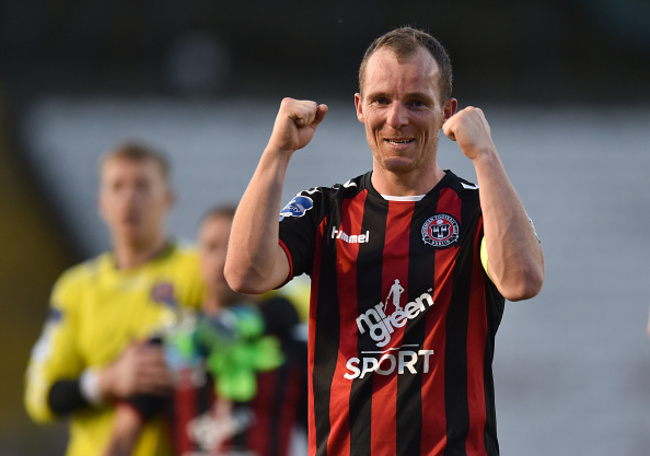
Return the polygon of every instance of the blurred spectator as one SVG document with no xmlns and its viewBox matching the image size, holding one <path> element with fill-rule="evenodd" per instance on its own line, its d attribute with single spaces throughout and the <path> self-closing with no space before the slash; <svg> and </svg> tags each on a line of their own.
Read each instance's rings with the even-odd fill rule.
<svg viewBox="0 0 650 456">
<path fill-rule="evenodd" d="M 104 156 L 100 168 L 99 212 L 109 229 L 112 240 L 112 250 L 69 269 L 57 281 L 52 292 L 49 312 L 42 334 L 33 349 L 27 372 L 25 400 L 28 413 L 36 422 L 45 422 L 66 416 L 70 416 L 70 436 L 66 456 L 98 455 L 106 446 L 111 432 L 116 402 L 136 394 L 166 395 L 171 387 L 171 379 L 166 369 L 162 349 L 144 342 L 154 333 L 173 322 L 180 306 L 199 306 L 204 292 L 196 252 L 178 245 L 167 236 L 165 221 L 174 201 L 169 179 L 169 164 L 162 154 L 143 144 L 131 142 L 119 145 Z M 151 419 L 145 425 L 133 455 L 148 456 L 169 454 L 170 449 L 162 432 L 162 419 Z"/>
<path fill-rule="evenodd" d="M 306 376 L 306 342 L 300 339 L 298 313 L 293 303 L 276 292 L 258 298 L 234 292 L 226 283 L 223 273 L 227 246 L 235 207 L 221 207 L 210 211 L 204 219 L 199 231 L 199 248 L 203 277 L 206 283 L 206 293 L 201 315 L 186 315 L 175 328 L 171 328 L 162 338 L 169 366 L 175 378 L 175 389 L 168 407 L 175 455 L 233 455 L 237 454 L 274 455 L 306 454 L 307 383 Z M 129 455 L 145 422 L 164 405 L 160 398 L 140 395 L 123 404 L 118 410 L 113 437 L 104 456 Z"/>
</svg>

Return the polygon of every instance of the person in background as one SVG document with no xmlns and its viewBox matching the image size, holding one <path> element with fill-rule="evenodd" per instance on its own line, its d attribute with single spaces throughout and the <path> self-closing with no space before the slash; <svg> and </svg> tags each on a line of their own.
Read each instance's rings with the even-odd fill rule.
<svg viewBox="0 0 650 456">
<path fill-rule="evenodd" d="M 166 218 L 174 203 L 168 160 L 163 154 L 143 143 L 133 141 L 119 144 L 102 157 L 100 167 L 99 212 L 110 233 L 112 244 L 111 250 L 71 268 L 63 273 L 53 287 L 48 315 L 41 335 L 33 348 L 26 375 L 25 402 L 28 413 L 36 422 L 43 423 L 65 417 L 70 417 L 67 456 L 84 456 L 101 454 L 111 435 L 116 403 L 136 394 L 167 395 L 172 387 L 161 347 L 146 342 L 163 327 L 171 324 L 181 307 L 199 307 L 204 293 L 196 250 L 176 244 L 166 230 Z M 137 456 L 169 455 L 171 448 L 163 434 L 162 419 L 151 419 L 144 427 L 133 452 Z"/>
<path fill-rule="evenodd" d="M 495 338 L 506 300 L 516 301 L 534 297 L 542 287 L 544 272 L 543 252 L 533 227 L 501 163 L 483 111 L 471 106 L 457 111 L 458 101 L 451 96 L 452 74 L 450 59 L 441 44 L 426 32 L 403 26 L 375 39 L 365 53 L 359 72 L 359 91 L 354 98 L 358 120 L 363 124 L 372 157 L 372 170 L 341 185 L 314 188 L 300 193 L 281 210 L 282 189 L 287 169 L 294 152 L 307 146 L 328 111 L 327 106 L 310 100 L 283 99 L 267 146 L 236 211 L 224 274 L 232 288 L 243 293 L 262 293 L 282 285 L 296 275 L 310 274 L 312 287 L 309 322 L 309 455 L 499 455 L 492 367 Z M 438 166 L 437 155 L 441 129 L 474 165 L 478 186 Z"/>
<path fill-rule="evenodd" d="M 207 288 L 200 315 L 188 314 L 162 337 L 169 367 L 175 379 L 175 388 L 166 404 L 156 397 L 134 397 L 120 404 L 115 420 L 113 436 L 103 456 L 129 456 L 144 423 L 162 410 L 167 417 L 175 454 L 284 456 L 306 454 L 307 402 L 306 341 L 300 339 L 299 318 L 295 305 L 282 295 L 282 290 L 262 296 L 249 296 L 236 293 L 228 286 L 223 274 L 227 246 L 235 206 L 221 206 L 208 211 L 200 226 L 198 240 L 202 275 Z"/>
</svg>

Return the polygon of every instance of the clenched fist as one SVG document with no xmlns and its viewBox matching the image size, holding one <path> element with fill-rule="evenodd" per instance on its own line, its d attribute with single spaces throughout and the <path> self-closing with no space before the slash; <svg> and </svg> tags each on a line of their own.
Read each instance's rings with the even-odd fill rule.
<svg viewBox="0 0 650 456">
<path fill-rule="evenodd" d="M 307 100 L 296 100 L 288 97 L 283 99 L 278 113 L 275 122 L 269 143 L 269 147 L 291 154 L 296 150 L 303 148 L 310 142 L 318 125 L 324 118 L 327 112 L 328 108 L 325 104 L 318 105 L 316 102 Z"/>
<path fill-rule="evenodd" d="M 473 160 L 478 157 L 480 153 L 489 150 L 496 150 L 491 137 L 491 130 L 482 110 L 478 108 L 469 106 L 459 111 L 445 122 L 442 127 L 444 134 L 452 140 L 457 142 L 465 155 L 469 158 Z"/>
</svg>

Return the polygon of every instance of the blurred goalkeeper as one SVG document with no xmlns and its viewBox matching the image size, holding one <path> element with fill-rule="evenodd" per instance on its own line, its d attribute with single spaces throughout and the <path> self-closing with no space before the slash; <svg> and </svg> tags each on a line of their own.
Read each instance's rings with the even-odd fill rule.
<svg viewBox="0 0 650 456">
<path fill-rule="evenodd" d="M 66 456 L 99 455 L 106 446 L 111 433 L 116 403 L 135 394 L 168 395 L 172 382 L 166 368 L 161 348 L 145 341 L 173 321 L 181 305 L 199 307 L 203 296 L 203 288 L 196 251 L 178 245 L 169 238 L 165 228 L 165 219 L 174 202 L 169 180 L 169 164 L 161 153 L 141 143 L 130 142 L 119 145 L 103 157 L 100 170 L 99 211 L 110 232 L 112 243 L 111 250 L 66 271 L 58 280 L 53 289 L 48 316 L 41 336 L 33 350 L 26 377 L 25 403 L 29 414 L 36 422 L 47 422 L 63 417 L 70 417 L 70 435 Z M 170 447 L 163 433 L 162 419 L 150 419 L 143 428 L 132 455 L 153 456 L 170 454 Z"/>
</svg>

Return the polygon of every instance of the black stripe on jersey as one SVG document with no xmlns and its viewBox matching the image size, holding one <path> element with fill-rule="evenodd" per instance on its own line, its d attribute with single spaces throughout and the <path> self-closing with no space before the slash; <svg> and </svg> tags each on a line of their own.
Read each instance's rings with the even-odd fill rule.
<svg viewBox="0 0 650 456">
<path fill-rule="evenodd" d="M 473 234 L 477 221 L 476 207 L 466 199 L 462 199 L 460 245 L 453 277 L 453 289 L 446 324 L 445 379 L 445 407 L 447 419 L 447 446 L 445 450 L 445 456 L 457 456 L 466 455 L 466 440 L 469 430 L 469 408 L 467 396 L 467 338 L 470 298 L 472 267 L 464 264 L 473 264 Z"/>
<path fill-rule="evenodd" d="M 484 432 L 484 438 L 486 451 L 488 455 L 493 456 L 499 455 L 499 447 L 497 437 L 496 407 L 494 400 L 494 386 L 493 379 L 492 364 L 495 346 L 495 336 L 504 311 L 505 300 L 490 280 L 486 280 L 485 291 L 487 306 L 487 321 L 488 327 L 484 365 L 485 392 L 486 404 L 486 424 Z"/>
<path fill-rule="evenodd" d="M 372 235 L 369 243 L 359 244 L 357 267 L 357 296 L 364 296 L 365 307 L 359 299 L 357 312 L 360 315 L 367 311 L 369 307 L 375 303 L 382 302 L 382 281 L 383 265 L 382 256 L 385 239 L 385 230 L 375 228 L 386 226 L 388 204 L 374 194 L 369 194 L 365 201 L 361 231 L 372 230 Z M 358 378 L 353 381 L 350 394 L 350 447 L 352 455 L 371 454 L 371 427 L 372 404 L 373 382 L 374 375 L 369 375 L 364 378 Z M 378 349 L 366 338 L 360 338 L 357 347 L 358 353 L 365 351 Z M 363 344 L 364 339 L 368 345 Z"/>
<path fill-rule="evenodd" d="M 318 289 L 316 325 L 313 351 L 319 355 L 314 359 L 312 380 L 314 393 L 313 397 L 317 455 L 326 455 L 328 438 L 330 433 L 330 411 L 329 413 L 332 381 L 334 377 L 338 355 L 338 346 L 340 338 L 338 288 L 336 277 L 336 257 L 326 252 L 336 249 L 329 244 L 335 241 L 324 235 L 319 251 L 315 256 L 314 263 L 320 262 L 320 273 L 318 277 Z M 325 225 L 328 233 L 331 229 L 331 225 L 335 221 L 331 221 Z"/>
<path fill-rule="evenodd" d="M 419 358 L 416 369 L 417 374 L 398 375 L 396 449 L 399 455 L 421 455 L 421 449 L 423 422 L 422 417 L 423 413 L 422 390 L 423 359 Z M 412 302 L 425 290 L 434 282 L 430 279 L 435 276 L 435 257 L 422 249 L 423 244 L 421 232 L 422 221 L 429 217 L 435 212 L 439 192 L 427 196 L 424 200 L 416 203 L 410 229 L 408 279 L 408 302 Z M 426 318 L 416 318 L 408 322 L 404 334 L 408 334 L 408 343 L 414 343 L 422 347 L 426 337 Z M 430 201 L 433 197 L 437 201 Z"/>
</svg>

